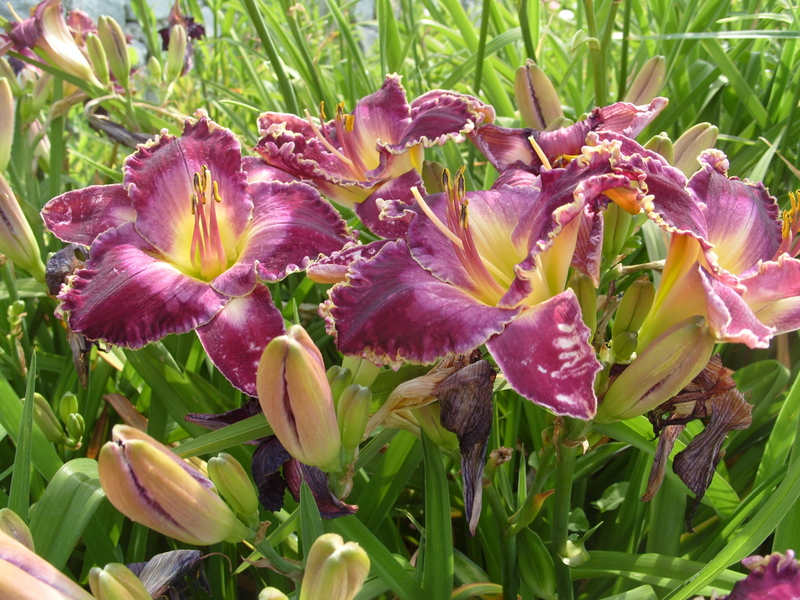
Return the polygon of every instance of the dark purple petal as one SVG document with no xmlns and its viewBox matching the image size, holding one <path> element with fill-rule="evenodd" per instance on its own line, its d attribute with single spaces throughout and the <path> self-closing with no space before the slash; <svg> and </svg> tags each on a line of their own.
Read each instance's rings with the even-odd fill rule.
<svg viewBox="0 0 800 600">
<path fill-rule="evenodd" d="M 487 306 L 463 291 L 436 278 L 413 260 L 404 241 L 387 243 L 375 257 L 367 261 L 358 261 L 351 266 L 348 283 L 336 285 L 331 292 L 331 299 L 325 307 L 329 329 L 336 334 L 338 347 L 345 354 L 360 355 L 389 364 L 397 364 L 404 360 L 426 363 L 451 353 L 464 354 L 485 342 L 490 336 L 501 332 L 506 324 L 519 313 L 519 309 L 506 309 Z"/>
<path fill-rule="evenodd" d="M 252 221 L 245 235 L 246 239 L 239 260 L 239 264 L 251 264 L 257 260 L 257 274 L 263 280 L 272 282 L 281 279 L 290 273 L 302 270 L 309 261 L 341 249 L 346 243 L 354 241 L 345 223 L 332 205 L 323 199 L 315 189 L 303 183 L 265 182 L 251 185 L 255 207 Z"/>
<path fill-rule="evenodd" d="M 262 441 L 254 453 L 252 459 L 251 468 L 254 480 L 258 490 L 259 501 L 267 510 L 278 511 L 282 508 L 284 503 L 283 499 L 286 488 L 286 483 L 284 479 L 277 471 L 292 458 L 275 436 L 269 436 Z"/>
<path fill-rule="evenodd" d="M 756 316 L 741 295 L 734 289 L 710 275 L 703 267 L 699 267 L 699 271 L 706 298 L 706 306 L 708 318 L 708 326 L 718 340 L 733 343 L 743 343 L 752 348 L 769 348 L 769 342 L 775 333 L 774 328 L 764 325 Z"/>
<path fill-rule="evenodd" d="M 344 503 L 330 491 L 327 474 L 317 468 L 303 464 L 293 458 L 285 463 L 283 472 L 289 489 L 296 501 L 300 502 L 300 489 L 303 481 L 309 486 L 322 518 L 331 519 L 355 514 L 359 506 Z"/>
<path fill-rule="evenodd" d="M 714 246 L 713 251 L 719 259 L 719 265 L 734 275 L 740 275 L 756 267 L 758 262 L 772 259 L 780 246 L 782 238 L 780 212 L 778 205 L 761 183 L 753 184 L 726 176 L 728 161 L 722 153 L 716 150 L 703 152 L 700 157 L 701 170 L 692 177 L 688 186 L 702 205 L 708 229 L 708 239 Z"/>
<path fill-rule="evenodd" d="M 40 20 L 33 17 L 30 17 L 20 22 L 12 24 L 12 28 L 7 35 L 17 49 L 29 48 L 33 48 L 39 38 L 42 34 L 42 30 Z"/>
<path fill-rule="evenodd" d="M 259 284 L 254 289 L 252 293 L 244 297 L 231 299 L 225 307 L 208 324 L 197 329 L 197 334 L 210 359 L 233 386 L 251 396 L 256 396 L 256 374 L 259 361 L 266 345 L 275 337 L 285 333 L 283 318 L 273 302 L 267 286 Z"/>
<path fill-rule="evenodd" d="M 587 420 L 595 416 L 597 402 L 594 387 L 595 374 L 603 368 L 596 358 L 594 349 L 588 342 L 591 332 L 582 319 L 580 307 L 573 291 L 569 289 L 547 301 L 527 309 L 507 325 L 503 333 L 490 339 L 486 345 L 512 388 L 527 398 L 559 415 L 565 415 Z"/>
<path fill-rule="evenodd" d="M 256 415 L 262 412 L 260 404 L 256 398 L 249 398 L 242 407 L 217 414 L 203 413 L 187 413 L 185 417 L 185 421 L 193 423 L 210 430 L 218 430 L 235 423 Z"/>
<path fill-rule="evenodd" d="M 542 163 L 534 151 L 530 142 L 529 137 L 538 133 L 531 129 L 515 129 L 503 127 L 492 124 L 487 124 L 480 127 L 470 135 L 470 139 L 493 166 L 501 173 L 508 169 L 523 169 L 530 168 L 534 173 L 538 173 Z"/>
<path fill-rule="evenodd" d="M 247 176 L 241 169 L 241 151 L 239 143 L 230 131 L 219 126 L 204 117 L 195 122 L 187 121 L 182 138 L 176 138 L 166 133 L 153 141 L 139 147 L 138 151 L 126 159 L 124 169 L 124 184 L 127 188 L 133 207 L 137 210 L 136 228 L 140 235 L 176 264 L 190 265 L 190 245 L 195 224 L 191 197 L 194 192 L 192 184 L 193 177 L 205 165 L 218 185 L 221 202 L 214 204 L 225 250 L 230 254 L 247 226 L 253 210 L 253 204 L 247 192 Z"/>
<path fill-rule="evenodd" d="M 362 202 L 355 207 L 355 211 L 361 221 L 372 233 L 387 239 L 394 239 L 405 237 L 408 227 L 408 219 L 396 216 L 415 203 L 414 197 L 410 190 L 415 185 L 423 196 L 425 193 L 425 188 L 421 177 L 417 170 L 413 169 L 402 175 L 391 179 L 379 186 Z M 390 203 L 391 207 L 389 215 L 382 210 L 383 203 Z"/>
<path fill-rule="evenodd" d="M 775 335 L 800 329 L 800 261 L 783 254 L 777 261 L 761 263 L 757 273 L 741 282 L 746 288 L 743 298 L 760 322 L 771 328 L 775 328 Z"/>
<path fill-rule="evenodd" d="M 210 285 L 185 275 L 161 259 L 156 250 L 137 234 L 132 223 L 126 223 L 99 236 L 92 245 L 91 256 L 84 269 L 77 272 L 68 288 L 59 297 L 69 315 L 69 327 L 91 339 L 102 339 L 110 343 L 131 348 L 138 348 L 172 333 L 184 333 L 207 323 L 226 305 L 228 298 L 214 291 Z"/>
<path fill-rule="evenodd" d="M 777 552 L 764 557 L 758 556 L 752 556 L 744 559 L 741 563 L 751 571 L 746 578 L 737 582 L 734 586 L 730 595 L 721 598 L 721 600 L 797 600 L 800 596 L 800 564 L 795 558 L 794 550 L 787 550 L 785 555 Z"/>
<path fill-rule="evenodd" d="M 96 237 L 107 230 L 136 219 L 136 213 L 122 184 L 92 186 L 68 192 L 50 200 L 43 208 L 41 214 L 48 229 L 64 242 L 90 245 Z"/>
</svg>

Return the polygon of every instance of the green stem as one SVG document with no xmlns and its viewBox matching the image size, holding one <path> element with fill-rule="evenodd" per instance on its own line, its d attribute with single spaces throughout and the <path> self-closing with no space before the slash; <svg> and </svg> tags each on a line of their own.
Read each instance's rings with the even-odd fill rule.
<svg viewBox="0 0 800 600">
<path fill-rule="evenodd" d="M 561 558 L 567 555 L 568 526 L 571 504 L 571 496 L 576 455 L 578 448 L 565 446 L 562 441 L 559 445 L 555 471 L 555 489 L 553 501 L 552 540 L 552 551 L 556 575 L 558 595 L 559 600 L 573 600 L 573 588 L 569 566 Z"/>
<path fill-rule="evenodd" d="M 294 572 L 301 571 L 302 569 L 300 565 L 294 562 L 285 559 L 279 555 L 266 538 L 259 542 L 254 544 L 257 550 L 270 562 L 271 566 L 282 573 L 287 574 Z"/>
<path fill-rule="evenodd" d="M 507 514 L 496 486 L 490 485 L 483 489 L 484 496 L 488 501 L 497 522 L 504 548 L 501 558 L 502 564 L 502 578 L 503 600 L 516 600 L 519 586 L 519 579 L 516 554 L 516 536 L 505 536 L 501 534 L 508 528 Z"/>
<path fill-rule="evenodd" d="M 276 48 L 270 36 L 263 19 L 256 5 L 255 0 L 242 0 L 250 18 L 254 25 L 277 78 L 284 100 L 287 112 L 297 114 L 298 110 L 297 103 L 294 90 L 285 72 Z"/>
<path fill-rule="evenodd" d="M 10 299 L 13 303 L 21 299 L 16 286 L 16 282 L 9 263 L 5 262 L 0 269 L 0 274 L 5 285 Z M 28 337 L 27 323 L 24 317 L 21 321 L 22 333 L 21 342 L 23 351 L 26 358 L 31 358 L 31 350 L 30 341 Z"/>
<path fill-rule="evenodd" d="M 598 48 L 590 43 L 590 58 L 593 76 L 593 81 L 595 100 L 595 105 L 600 106 L 604 106 L 606 94 L 605 87 L 605 75 L 604 64 L 602 53 L 602 48 Z M 597 29 L 594 10 L 594 0 L 584 0 L 584 5 L 587 21 L 587 30 L 590 37 L 597 40 Z"/>
</svg>

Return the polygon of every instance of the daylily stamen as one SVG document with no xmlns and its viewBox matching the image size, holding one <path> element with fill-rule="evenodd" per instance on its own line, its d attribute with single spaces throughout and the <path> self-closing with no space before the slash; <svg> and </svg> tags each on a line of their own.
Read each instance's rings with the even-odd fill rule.
<svg viewBox="0 0 800 600">
<path fill-rule="evenodd" d="M 225 270 L 228 266 L 226 253 L 222 243 L 216 211 L 216 204 L 222 201 L 219 190 L 217 181 L 213 180 L 212 175 L 207 166 L 203 165 L 200 172 L 193 173 L 193 184 L 194 192 L 191 196 L 192 213 L 195 217 L 195 221 L 192 240 L 190 248 L 190 258 L 192 266 L 199 271 L 201 277 L 206 280 L 211 280 Z M 206 210 L 210 211 L 207 216 Z"/>
<path fill-rule="evenodd" d="M 528 139 L 532 146 L 535 152 L 542 163 L 542 169 L 548 170 L 552 170 L 552 166 L 543 150 L 539 145 L 532 134 Z"/>
<path fill-rule="evenodd" d="M 355 169 L 353 161 L 343 154 L 332 145 L 329 140 L 327 140 L 318 127 L 313 121 L 308 110 L 305 110 L 306 119 L 315 134 L 319 140 L 327 149 L 343 162 L 352 168 Z"/>
<path fill-rule="evenodd" d="M 357 171 L 356 176 L 361 179 L 368 170 L 369 170 L 363 162 L 360 153 L 353 143 L 354 141 L 352 133 L 354 129 L 355 117 L 351 114 L 344 113 L 344 103 L 339 103 L 336 108 L 336 115 L 334 123 L 338 139 L 341 145 L 343 153 L 351 157 L 352 165 Z"/>
</svg>

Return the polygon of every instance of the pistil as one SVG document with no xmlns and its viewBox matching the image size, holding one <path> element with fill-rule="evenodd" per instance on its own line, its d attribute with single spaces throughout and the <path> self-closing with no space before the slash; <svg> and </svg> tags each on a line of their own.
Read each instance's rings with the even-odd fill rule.
<svg viewBox="0 0 800 600">
<path fill-rule="evenodd" d="M 227 269 L 227 258 L 220 234 L 218 221 L 216 213 L 216 204 L 222 201 L 220 196 L 217 182 L 213 179 L 210 171 L 207 166 L 203 165 L 200 172 L 193 174 L 193 187 L 194 191 L 191 195 L 191 207 L 195 220 L 192 240 L 190 250 L 191 264 L 199 272 L 202 279 L 209 281 Z"/>
</svg>

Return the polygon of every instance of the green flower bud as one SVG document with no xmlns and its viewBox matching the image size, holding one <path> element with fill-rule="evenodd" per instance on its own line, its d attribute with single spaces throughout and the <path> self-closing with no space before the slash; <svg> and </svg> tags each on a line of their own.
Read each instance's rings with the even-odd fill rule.
<svg viewBox="0 0 800 600">
<path fill-rule="evenodd" d="M 615 362 L 620 363 L 624 363 L 628 362 L 638 346 L 638 335 L 634 332 L 623 331 L 612 337 L 611 346 Z"/>
<path fill-rule="evenodd" d="M 113 18 L 104 15 L 99 18 L 98 25 L 98 35 L 106 53 L 111 71 L 119 84 L 123 89 L 128 90 L 131 67 L 126 38 L 120 26 Z"/>
<path fill-rule="evenodd" d="M 169 83 L 173 82 L 183 71 L 187 42 L 187 33 L 185 27 L 179 23 L 171 27 L 169 34 L 169 41 L 166 65 L 166 81 Z"/>
<path fill-rule="evenodd" d="M 341 393 L 337 405 L 337 418 L 340 430 L 342 446 L 348 450 L 354 450 L 362 440 L 368 420 L 372 394 L 371 389 L 353 383 Z"/>
<path fill-rule="evenodd" d="M 441 421 L 441 405 L 437 402 L 413 410 L 412 412 L 420 427 L 432 441 L 442 448 L 449 449 L 455 449 L 459 447 L 459 441 L 457 435 L 443 427 Z"/>
<path fill-rule="evenodd" d="M 33 109 L 33 95 L 29 92 L 25 92 L 20 97 L 17 104 L 17 111 L 22 122 L 25 123 L 29 123 L 35 116 Z"/>
<path fill-rule="evenodd" d="M 609 203 L 608 207 L 604 214 L 603 245 L 602 251 L 604 259 L 608 262 L 614 261 L 624 248 L 632 230 L 632 222 L 633 218 L 630 213 L 616 203 Z"/>
<path fill-rule="evenodd" d="M 110 80 L 107 55 L 99 37 L 91 32 L 86 35 L 86 45 L 93 70 L 104 87 L 108 87 Z"/>
<path fill-rule="evenodd" d="M 95 600 L 91 595 L 50 564 L 13 538 L 0 531 L 0 598 L 18 600 Z"/>
<path fill-rule="evenodd" d="M 252 483 L 241 464 L 232 455 L 225 453 L 220 453 L 217 457 L 209 459 L 207 467 L 209 477 L 221 495 L 242 520 L 252 527 L 257 528 L 258 524 L 258 511 L 259 503 Z"/>
<path fill-rule="evenodd" d="M 569 283 L 569 287 L 572 288 L 576 295 L 580 306 L 584 323 L 590 328 L 593 337 L 597 324 L 597 304 L 596 291 L 593 283 L 590 278 L 585 275 L 576 272 L 572 277 Z"/>
<path fill-rule="evenodd" d="M 655 56 L 646 62 L 634 79 L 627 93 L 624 98 L 625 101 L 638 105 L 648 104 L 656 97 L 662 89 L 666 73 L 666 59 L 662 56 Z"/>
<path fill-rule="evenodd" d="M 71 414 L 67 426 L 67 433 L 72 441 L 69 445 L 75 446 L 79 446 L 85 431 L 85 422 L 81 414 Z"/>
<path fill-rule="evenodd" d="M 163 77 L 163 69 L 160 61 L 155 56 L 151 56 L 148 62 L 148 68 L 150 75 L 151 79 L 156 82 L 161 82 Z"/>
<path fill-rule="evenodd" d="M 14 96 L 19 97 L 23 92 L 23 90 L 12 67 L 5 57 L 0 57 L 0 76 L 6 79 Z"/>
<path fill-rule="evenodd" d="M 34 400 L 34 420 L 48 441 L 55 444 L 65 444 L 67 440 L 60 422 L 59 422 L 48 401 L 40 393 L 34 393 L 33 402 Z"/>
<path fill-rule="evenodd" d="M 648 412 L 674 396 L 704 368 L 712 354 L 715 340 L 706 326 L 704 317 L 696 316 L 677 323 L 653 340 L 621 374 L 611 384 L 598 410 L 596 421 L 605 422 L 628 419 Z"/>
<path fill-rule="evenodd" d="M 13 140 L 15 115 L 14 98 L 11 86 L 8 79 L 4 77 L 0 77 L 0 172 L 4 171 L 8 165 L 10 157 Z"/>
<path fill-rule="evenodd" d="M 32 103 L 30 107 L 32 118 L 38 116 L 41 110 L 46 106 L 50 107 L 51 101 L 51 94 L 53 82 L 53 76 L 48 74 L 41 74 L 35 81 L 32 91 Z"/>
<path fill-rule="evenodd" d="M 352 373 L 352 383 L 356 383 L 366 387 L 370 387 L 383 367 L 376 365 L 370 361 L 359 357 L 351 356 L 344 356 L 342 366 L 349 369 Z"/>
<path fill-rule="evenodd" d="M 40 256 L 39 248 L 31 228 L 22 212 L 18 202 L 5 178 L 0 172 L 0 251 L 7 256 L 18 266 L 29 272 L 37 281 L 44 282 L 45 268 Z"/>
<path fill-rule="evenodd" d="M 526 65 L 517 69 L 515 79 L 515 96 L 523 125 L 529 127 L 540 130 L 547 130 L 557 120 L 564 116 L 556 89 L 550 80 L 536 63 L 529 59 Z"/>
<path fill-rule="evenodd" d="M 340 397 L 343 392 L 348 386 L 352 384 L 352 373 L 350 369 L 335 365 L 327 370 L 327 378 L 330 384 L 332 396 L 335 404 L 337 404 Z"/>
<path fill-rule="evenodd" d="M 34 542 L 30 530 L 20 516 L 9 508 L 2 508 L 0 511 L 0 531 L 9 536 L 27 548 L 32 552 L 35 552 Z"/>
<path fill-rule="evenodd" d="M 62 395 L 58 408 L 59 416 L 61 420 L 65 425 L 69 423 L 70 417 L 73 414 L 78 413 L 79 408 L 77 396 L 71 392 L 67 392 Z"/>
<path fill-rule="evenodd" d="M 129 518 L 163 534 L 190 544 L 209 545 L 223 541 L 236 542 L 253 537 L 254 532 L 239 521 L 231 510 L 214 490 L 212 482 L 204 475 L 165 446 L 139 430 L 125 425 L 116 425 L 112 433 L 113 441 L 103 445 L 98 460 L 99 479 L 105 493 L 111 503 Z"/>
<path fill-rule="evenodd" d="M 351 600 L 359 591 L 369 573 L 370 561 L 365 551 L 357 544 L 353 542 L 344 543 L 342 537 L 336 534 L 322 534 L 313 544 L 308 554 L 305 571 L 298 600 Z"/>
<path fill-rule="evenodd" d="M 291 455 L 302 463 L 328 471 L 339 471 L 340 436 L 331 389 L 326 373 L 322 356 L 302 326 L 295 325 L 289 328 L 286 335 L 276 337 L 269 343 L 262 354 L 257 373 L 257 390 L 260 403 L 266 418 L 282 445 Z"/>
<path fill-rule="evenodd" d="M 92 593 L 97 600 L 151 600 L 151 596 L 139 578 L 125 565 L 117 563 L 106 564 L 104 570 L 94 566 L 89 572 L 89 583 Z"/>
<path fill-rule="evenodd" d="M 272 587 L 267 587 L 262 590 L 259 594 L 257 600 L 289 600 L 287 596 L 282 592 L 276 588 Z"/>
<path fill-rule="evenodd" d="M 674 144 L 666 134 L 660 134 L 653 137 L 644 144 L 644 148 L 660 154 L 669 164 L 674 164 Z"/>
<path fill-rule="evenodd" d="M 647 275 L 643 275 L 631 284 L 625 292 L 616 313 L 612 329 L 612 338 L 624 332 L 636 332 L 640 329 L 652 306 L 655 296 L 655 289 Z"/>
<path fill-rule="evenodd" d="M 688 178 L 701 168 L 698 159 L 699 155 L 705 150 L 713 148 L 718 136 L 718 128 L 708 123 L 701 123 L 692 127 L 683 134 L 675 143 L 673 166 L 684 172 Z"/>
</svg>

